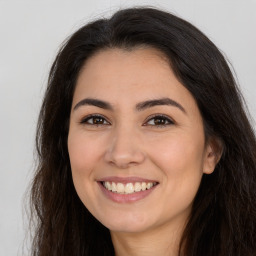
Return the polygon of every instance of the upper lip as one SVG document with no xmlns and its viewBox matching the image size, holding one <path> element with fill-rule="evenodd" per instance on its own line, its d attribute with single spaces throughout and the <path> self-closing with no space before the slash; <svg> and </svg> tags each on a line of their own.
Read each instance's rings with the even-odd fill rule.
<svg viewBox="0 0 256 256">
<path fill-rule="evenodd" d="M 145 182 L 147 183 L 151 182 L 153 183 L 155 182 L 159 183 L 156 180 L 148 179 L 140 177 L 130 176 L 132 177 L 123 177 L 111 176 L 107 176 L 109 177 L 105 177 L 98 180 L 100 182 L 105 182 L 109 181 L 107 182 L 124 183 L 122 184 L 130 183 L 141 182 Z"/>
</svg>

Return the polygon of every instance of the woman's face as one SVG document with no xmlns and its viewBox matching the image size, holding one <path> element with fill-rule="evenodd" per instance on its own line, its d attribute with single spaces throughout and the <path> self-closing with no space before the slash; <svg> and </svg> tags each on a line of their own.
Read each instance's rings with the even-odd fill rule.
<svg viewBox="0 0 256 256">
<path fill-rule="evenodd" d="M 198 189 L 203 173 L 211 173 L 215 167 L 211 145 L 206 145 L 202 120 L 197 104 L 188 90 L 178 81 L 167 62 L 159 51 L 151 48 L 129 50 L 113 49 L 101 51 L 89 59 L 80 73 L 74 94 L 69 126 L 68 147 L 74 184 L 79 197 L 88 210 L 104 225 L 113 231 L 126 232 L 141 232 L 156 229 L 162 226 L 183 225 L 189 215 L 192 203 Z"/>
</svg>

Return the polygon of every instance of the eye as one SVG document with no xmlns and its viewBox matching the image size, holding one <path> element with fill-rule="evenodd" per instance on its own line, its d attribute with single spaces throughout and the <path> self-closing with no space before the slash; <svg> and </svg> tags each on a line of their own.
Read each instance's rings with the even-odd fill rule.
<svg viewBox="0 0 256 256">
<path fill-rule="evenodd" d="M 108 125 L 110 124 L 103 116 L 99 115 L 91 115 L 86 117 L 80 122 L 81 124 L 94 125 L 98 126 L 101 125 Z"/>
<path fill-rule="evenodd" d="M 156 115 L 154 116 L 149 118 L 145 124 L 144 125 L 160 127 L 165 127 L 165 126 L 174 124 L 174 122 L 169 118 L 163 115 Z"/>
</svg>

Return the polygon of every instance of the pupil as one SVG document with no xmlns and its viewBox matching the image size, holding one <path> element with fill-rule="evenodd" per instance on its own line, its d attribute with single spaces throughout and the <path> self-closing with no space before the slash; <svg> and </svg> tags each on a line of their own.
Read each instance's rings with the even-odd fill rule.
<svg viewBox="0 0 256 256">
<path fill-rule="evenodd" d="M 98 117 L 99 118 L 94 118 L 93 121 L 94 124 L 102 124 L 103 123 L 103 119 Z"/>
<path fill-rule="evenodd" d="M 165 120 L 163 119 L 158 118 L 158 119 L 155 120 L 155 125 L 158 125 L 165 124 Z"/>
</svg>

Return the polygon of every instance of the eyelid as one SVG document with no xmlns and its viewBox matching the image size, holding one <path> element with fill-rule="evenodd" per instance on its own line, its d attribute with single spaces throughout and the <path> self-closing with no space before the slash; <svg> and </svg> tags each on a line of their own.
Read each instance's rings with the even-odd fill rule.
<svg viewBox="0 0 256 256">
<path fill-rule="evenodd" d="M 162 114 L 154 114 L 147 117 L 146 121 L 144 121 L 142 126 L 160 127 L 164 127 L 166 126 L 175 124 L 174 120 L 170 117 L 166 115 Z M 81 124 L 88 125 L 102 126 L 107 125 L 111 125 L 111 123 L 104 115 L 100 114 L 90 114 L 80 119 L 82 120 L 78 122 Z M 164 119 L 169 122 L 167 124 L 153 125 L 146 124 L 151 120 L 155 118 L 160 118 Z M 92 118 L 98 118 L 96 117 L 101 118 L 105 121 L 103 122 L 107 122 L 109 124 L 94 124 L 88 123 L 86 122 Z"/>
<path fill-rule="evenodd" d="M 102 125 L 107 125 L 111 124 L 105 116 L 101 114 L 90 114 L 82 118 L 80 122 L 79 122 L 80 124 L 89 125 L 101 126 Z M 88 120 L 92 118 L 98 118 L 96 117 L 104 119 L 104 121 L 105 121 L 109 124 L 93 124 L 87 123 Z"/>
<path fill-rule="evenodd" d="M 147 126 L 164 127 L 168 125 L 172 125 L 175 124 L 175 121 L 170 117 L 166 115 L 162 114 L 155 114 L 150 116 L 149 116 L 143 124 L 143 126 L 146 126 L 149 121 L 155 118 L 160 118 L 164 119 L 168 121 L 168 124 L 158 125 L 149 125 Z"/>
</svg>

